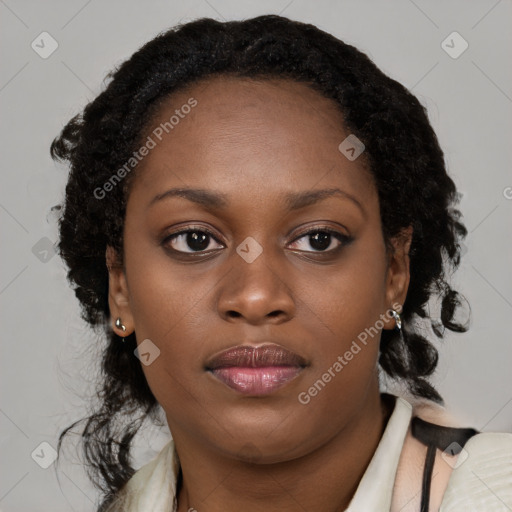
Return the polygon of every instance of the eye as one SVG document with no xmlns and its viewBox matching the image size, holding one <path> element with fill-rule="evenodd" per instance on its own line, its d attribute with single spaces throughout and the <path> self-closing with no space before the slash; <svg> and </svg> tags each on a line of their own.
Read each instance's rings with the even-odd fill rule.
<svg viewBox="0 0 512 512">
<path fill-rule="evenodd" d="M 329 228 L 322 227 L 313 229 L 306 232 L 294 240 L 293 244 L 297 244 L 300 246 L 294 248 L 306 252 L 318 252 L 320 253 L 333 252 L 350 243 L 354 238 Z M 312 250 L 307 248 L 307 244 L 314 249 Z M 300 241 L 304 239 L 301 243 Z"/>
<path fill-rule="evenodd" d="M 199 228 L 189 227 L 188 228 L 174 233 L 165 237 L 161 244 L 178 253 L 189 254 L 198 254 L 210 252 L 220 249 L 224 247 L 217 239 L 215 235 L 203 227 Z M 322 253 L 327 253 L 334 252 L 353 241 L 353 238 L 347 235 L 326 227 L 319 228 L 317 227 L 302 234 L 292 242 L 293 249 L 305 252 Z M 307 248 L 308 244 L 313 250 Z M 220 247 L 215 247 L 216 242 Z"/>
<path fill-rule="evenodd" d="M 223 247 L 213 234 L 204 228 L 199 229 L 191 228 L 174 233 L 166 237 L 162 242 L 163 245 L 168 246 L 173 250 L 177 252 L 193 254 L 216 249 L 215 247 L 211 247 L 211 242 L 215 241 Z"/>
</svg>

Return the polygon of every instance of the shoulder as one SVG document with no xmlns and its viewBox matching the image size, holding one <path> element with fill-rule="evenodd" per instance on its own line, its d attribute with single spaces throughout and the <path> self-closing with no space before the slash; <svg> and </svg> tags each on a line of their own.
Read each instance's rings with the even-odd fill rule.
<svg viewBox="0 0 512 512">
<path fill-rule="evenodd" d="M 486 512 L 491 510 L 495 512 L 509 512 L 512 508 L 512 434 L 506 433 L 480 433 L 471 438 L 466 444 L 456 461 L 441 503 L 440 512 L 452 512 L 470 510 L 476 512 Z"/>
<path fill-rule="evenodd" d="M 420 510 L 423 472 L 427 453 L 427 446 L 413 436 L 411 424 L 410 424 L 405 438 L 397 470 L 393 492 L 391 512 L 416 512 Z M 412 418 L 419 418 L 437 425 L 456 427 L 458 422 L 443 407 L 424 400 L 408 400 L 412 406 Z M 439 505 L 451 474 L 452 468 L 442 460 L 442 451 L 436 450 L 431 486 L 431 508 Z"/>
<path fill-rule="evenodd" d="M 427 446 L 414 437 L 409 426 L 400 457 L 394 485 L 391 512 L 416 512 L 420 510 L 422 494 L 422 485 L 423 473 L 427 452 Z M 431 482 L 430 505 L 430 510 L 438 510 L 439 506 L 452 472 L 452 467 L 444 461 L 441 450 L 436 450 Z"/>
<path fill-rule="evenodd" d="M 467 440 L 459 454 L 454 455 L 436 448 L 432 474 L 429 510 L 444 512 L 467 511 L 511 511 L 512 507 L 508 501 L 512 492 L 512 434 L 502 433 L 477 433 Z M 427 446 L 412 435 L 411 425 L 409 425 L 396 474 L 391 511 L 416 512 L 420 509 L 423 473 L 427 452 Z M 413 405 L 413 416 L 431 423 L 435 426 L 462 429 L 457 420 L 442 407 L 421 403 Z M 505 503 L 504 508 L 496 508 L 488 501 L 489 497 L 482 488 L 485 484 L 479 481 L 479 486 L 474 482 L 479 476 L 492 485 L 492 489 L 497 489 Z"/>
</svg>

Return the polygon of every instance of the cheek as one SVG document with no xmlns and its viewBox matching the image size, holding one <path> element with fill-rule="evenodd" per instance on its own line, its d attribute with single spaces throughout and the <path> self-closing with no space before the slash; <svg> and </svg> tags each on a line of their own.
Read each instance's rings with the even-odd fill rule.
<svg viewBox="0 0 512 512">
<path fill-rule="evenodd" d="M 206 321 L 204 309 L 206 304 L 208 289 L 207 283 L 198 279 L 194 284 L 189 281 L 184 282 L 183 278 L 170 278 L 159 272 L 157 268 L 153 268 L 151 272 L 144 272 L 138 285 L 134 287 L 134 305 L 132 310 L 136 327 L 136 333 L 138 344 L 147 338 L 158 347 L 160 353 L 158 362 L 167 371 L 173 375 L 185 374 L 185 369 L 189 372 L 202 371 L 202 360 L 200 356 L 203 344 L 207 342 L 211 322 Z M 147 367 L 148 372 L 158 369 Z"/>
<path fill-rule="evenodd" d="M 199 309 L 205 304 L 201 301 L 205 298 L 206 286 L 198 284 L 193 288 L 185 286 L 183 276 L 168 276 L 166 267 L 149 266 L 137 276 L 132 288 L 134 301 L 132 310 L 136 329 L 137 342 L 141 351 L 141 343 L 148 343 L 147 339 L 151 340 L 150 348 L 155 351 L 158 355 L 151 364 L 142 366 L 148 384 L 157 400 L 166 410 L 186 410 L 189 405 L 191 394 L 195 396 L 196 381 L 202 371 L 202 359 L 198 355 L 200 351 L 200 345 L 205 339 L 205 332 L 201 332 L 200 326 L 206 323 L 199 320 Z"/>
<path fill-rule="evenodd" d="M 315 302 L 315 296 L 310 296 L 311 304 L 317 304 L 318 317 L 311 320 L 317 324 L 318 342 L 317 348 L 312 354 L 314 363 L 308 385 L 312 385 L 320 379 L 318 390 L 329 389 L 327 393 L 331 398 L 338 393 L 340 389 L 356 389 L 366 386 L 376 369 L 381 331 L 383 324 L 379 321 L 382 311 L 379 307 L 380 303 L 373 295 L 370 288 L 366 288 L 366 293 L 357 288 L 353 288 L 349 279 L 348 281 L 331 286 L 328 293 L 323 289 L 322 295 L 317 297 L 319 302 Z M 315 330 L 312 323 L 307 329 Z M 327 301 L 330 295 L 332 302 Z M 362 282 L 358 281 L 358 287 Z"/>
<path fill-rule="evenodd" d="M 178 334 L 181 330 L 182 323 L 195 314 L 207 289 L 203 279 L 193 279 L 193 271 L 192 267 L 172 265 L 170 259 L 162 248 L 142 238 L 135 244 L 136 236 L 127 234 L 125 246 L 127 279 L 129 288 L 130 300 L 130 308 L 133 315 L 138 339 L 153 338 L 162 342 L 169 336 Z"/>
<path fill-rule="evenodd" d="M 356 396 L 364 390 L 375 374 L 379 350 L 380 335 L 383 325 L 382 316 L 385 312 L 385 256 L 382 247 L 376 243 L 361 244 L 343 261 L 336 271 L 319 280 L 321 285 L 310 286 L 301 293 L 305 300 L 303 315 L 310 318 L 307 330 L 318 332 L 318 347 L 312 355 L 315 363 L 308 385 L 313 385 L 317 381 L 318 398 L 317 402 L 319 407 L 329 407 L 328 402 L 344 389 L 353 389 Z M 312 396 L 317 392 L 312 389 Z"/>
<path fill-rule="evenodd" d="M 325 330 L 346 343 L 374 324 L 385 310 L 386 282 L 385 269 L 385 258 L 376 244 L 369 244 L 365 246 L 361 244 L 337 267 L 324 276 L 319 275 L 317 282 L 305 283 L 302 298 L 318 316 L 319 323 L 323 323 Z"/>
<path fill-rule="evenodd" d="M 157 393 L 177 387 L 169 385 L 169 381 L 178 380 L 178 385 L 188 377 L 184 369 L 190 370 L 200 367 L 200 360 L 197 356 L 197 340 L 204 340 L 204 333 L 196 329 L 202 325 L 204 330 L 205 323 L 199 320 L 200 309 L 204 308 L 204 301 L 209 288 L 204 279 L 192 279 L 190 275 L 192 271 L 185 268 L 171 267 L 169 260 L 161 249 L 142 244 L 130 244 L 130 238 L 126 236 L 126 267 L 130 298 L 130 307 L 136 328 L 137 344 L 144 343 L 159 356 L 150 364 L 142 367 L 153 393 L 159 399 Z"/>
</svg>

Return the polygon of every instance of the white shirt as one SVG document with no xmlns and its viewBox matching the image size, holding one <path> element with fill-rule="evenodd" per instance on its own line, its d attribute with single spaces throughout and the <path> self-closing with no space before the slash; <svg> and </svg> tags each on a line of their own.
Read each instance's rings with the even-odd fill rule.
<svg viewBox="0 0 512 512">
<path fill-rule="evenodd" d="M 502 433 L 481 433 L 472 437 L 466 444 L 458 459 L 449 457 L 445 460 L 439 455 L 440 464 L 450 464 L 449 478 L 443 495 L 439 496 L 440 508 L 434 510 L 435 499 L 431 499 L 431 510 L 442 512 L 512 512 L 512 434 Z M 405 473 L 410 469 L 407 459 L 401 458 L 403 448 L 410 436 L 410 422 L 413 412 L 411 404 L 404 399 L 398 397 L 380 442 L 363 476 L 346 512 L 391 512 L 393 507 L 404 512 L 411 510 L 419 511 L 419 489 L 407 489 L 401 478 L 397 480 L 399 464 L 406 464 Z M 173 503 L 176 492 L 176 483 L 179 467 L 174 443 L 171 439 L 153 460 L 143 466 L 133 475 L 107 512 L 176 512 Z M 407 497 L 407 491 L 417 498 L 404 506 L 397 506 L 397 494 Z M 415 463 L 416 470 L 422 469 L 422 464 Z"/>
</svg>

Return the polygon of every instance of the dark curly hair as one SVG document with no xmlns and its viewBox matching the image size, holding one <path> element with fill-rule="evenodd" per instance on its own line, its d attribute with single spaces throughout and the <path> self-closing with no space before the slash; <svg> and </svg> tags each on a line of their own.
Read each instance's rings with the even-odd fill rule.
<svg viewBox="0 0 512 512">
<path fill-rule="evenodd" d="M 460 241 L 468 234 L 454 205 L 459 199 L 455 185 L 446 172 L 443 154 L 424 107 L 404 86 L 387 76 L 362 52 L 314 26 L 274 15 L 266 15 L 242 21 L 220 22 L 205 18 L 174 27 L 151 40 L 109 74 L 104 90 L 67 124 L 51 146 L 52 158 L 69 162 L 70 172 L 59 220 L 60 237 L 58 249 L 69 270 L 67 276 L 82 306 L 82 317 L 92 326 L 99 327 L 107 338 L 98 390 L 100 405 L 87 416 L 67 427 L 59 436 L 58 451 L 65 435 L 78 423 L 85 421 L 82 439 L 89 477 L 105 493 L 98 511 L 104 511 L 135 471 L 131 464 L 130 452 L 132 440 L 146 419 L 158 422 L 159 406 L 146 381 L 140 363 L 132 353 L 136 346 L 135 333 L 127 337 L 124 344 L 111 328 L 108 301 L 108 274 L 105 262 L 105 248 L 109 244 L 123 257 L 123 227 L 129 186 L 137 169 L 110 192 L 107 202 L 97 198 L 94 192 L 128 161 L 144 136 L 146 127 L 168 96 L 184 87 L 216 75 L 226 75 L 259 79 L 284 78 L 305 83 L 324 96 L 333 100 L 343 115 L 346 129 L 357 136 L 367 147 L 364 154 L 378 191 L 383 234 L 388 250 L 392 250 L 390 240 L 408 226 L 414 227 L 410 253 L 410 283 L 402 315 L 404 322 L 403 337 L 390 329 L 382 332 L 379 364 L 387 376 L 405 384 L 413 395 L 442 403 L 442 398 L 427 379 L 437 367 L 438 353 L 434 345 L 421 333 L 418 320 L 425 319 L 438 339 L 443 337 L 445 328 L 457 332 L 466 332 L 467 326 L 455 321 L 455 313 L 464 298 L 450 287 L 446 279 L 447 272 L 458 267 L 460 260 Z M 440 318 L 432 318 L 426 309 L 432 296 L 441 302 Z"/>
</svg>

